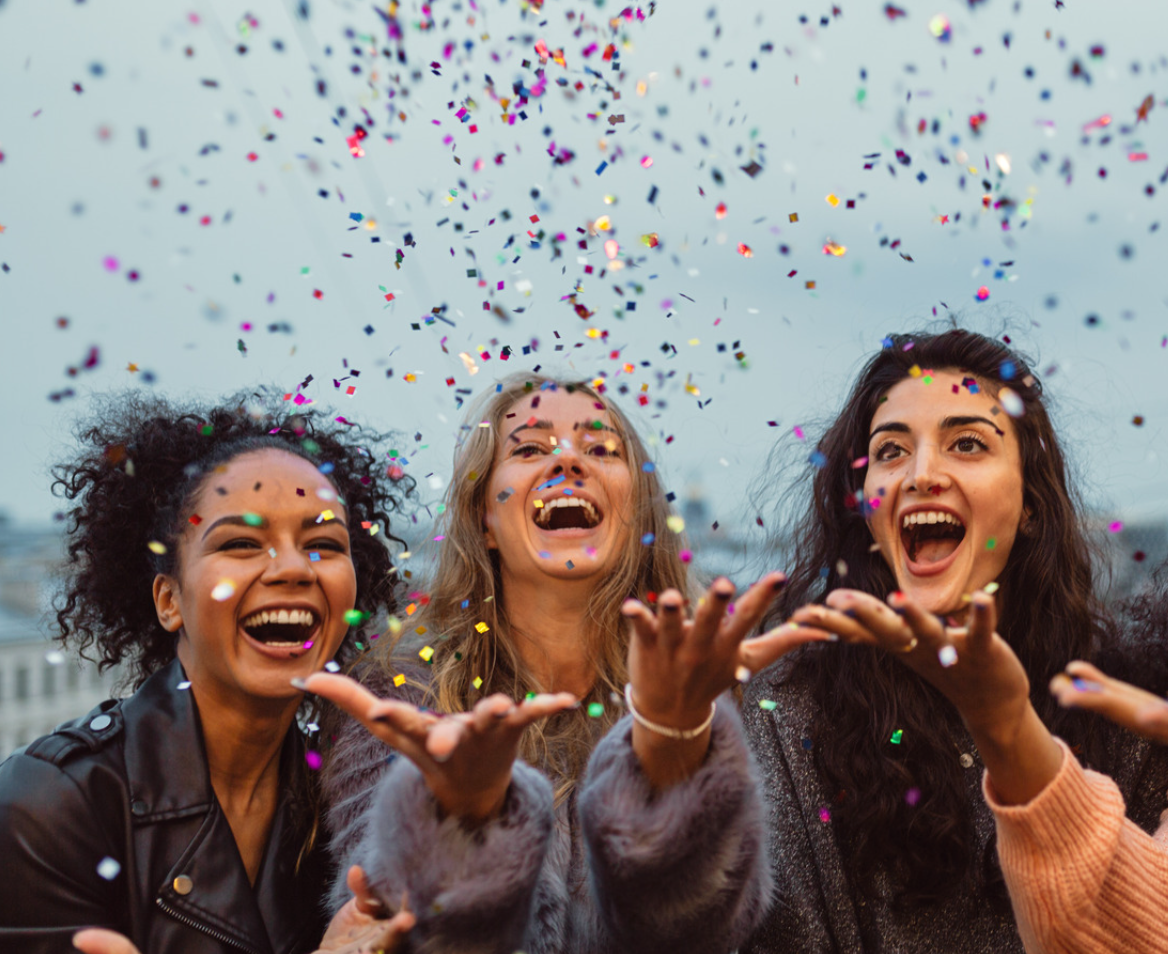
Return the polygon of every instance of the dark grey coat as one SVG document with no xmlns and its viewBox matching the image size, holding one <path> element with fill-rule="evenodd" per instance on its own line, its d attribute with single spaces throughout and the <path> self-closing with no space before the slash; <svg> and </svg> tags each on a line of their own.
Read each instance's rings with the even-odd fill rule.
<svg viewBox="0 0 1168 954">
<path fill-rule="evenodd" d="M 820 813 L 832 803 L 815 766 L 811 728 L 815 720 L 816 704 L 805 687 L 785 682 L 782 663 L 755 678 L 748 688 L 744 702 L 744 720 L 751 746 L 763 770 L 776 879 L 776 904 L 760 929 L 742 950 L 751 954 L 1016 954 L 1024 954 L 1011 908 L 1004 896 L 990 896 L 972 870 L 960 895 L 946 903 L 900 911 L 889 902 L 891 891 L 886 878 L 878 884 L 882 898 L 866 898 L 857 885 L 836 840 L 829 816 Z M 1128 797 L 1129 815 L 1147 830 L 1153 830 L 1165 805 L 1168 782 L 1168 759 L 1150 756 L 1151 747 L 1125 734 L 1117 781 Z M 954 750 L 954 759 L 969 755 L 962 763 L 976 830 L 975 860 L 983 858 L 996 825 L 980 789 L 984 767 L 967 735 Z M 771 712 L 759 708 L 761 699 L 777 703 Z"/>
<path fill-rule="evenodd" d="M 605 952 L 712 954 L 734 950 L 760 921 L 768 908 L 772 888 L 758 781 L 733 701 L 726 697 L 718 707 L 708 760 L 691 779 L 653 794 L 631 747 L 631 719 L 620 720 L 596 747 L 576 797 L 554 808 L 551 785 L 540 771 L 517 761 L 502 816 L 471 832 L 454 819 L 439 820 L 435 802 L 417 769 L 350 720 L 342 729 L 323 779 L 332 852 L 339 866 L 331 902 L 335 910 L 347 898 L 343 877 L 351 863 L 363 865 L 377 894 L 395 910 L 405 893 L 419 921 L 410 939 L 410 952 L 474 954 L 601 954 Z M 382 696 L 399 695 L 387 681 L 376 686 L 367 678 L 370 689 Z"/>
</svg>

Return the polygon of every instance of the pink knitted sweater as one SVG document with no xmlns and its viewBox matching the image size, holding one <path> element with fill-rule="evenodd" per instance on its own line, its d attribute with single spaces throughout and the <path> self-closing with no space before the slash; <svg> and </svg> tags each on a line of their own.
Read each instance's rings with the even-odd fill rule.
<svg viewBox="0 0 1168 954">
<path fill-rule="evenodd" d="M 1168 954 L 1168 810 L 1163 813 L 1158 831 L 1151 837 L 1125 817 L 1125 803 L 1114 782 L 1107 776 L 1083 769 L 1065 744 L 1058 740 L 1064 751 L 1063 764 L 1053 781 L 1027 805 L 1005 807 L 997 801 L 988 773 L 982 783 L 985 796 L 996 817 L 999 857 L 1027 954 Z"/>
</svg>

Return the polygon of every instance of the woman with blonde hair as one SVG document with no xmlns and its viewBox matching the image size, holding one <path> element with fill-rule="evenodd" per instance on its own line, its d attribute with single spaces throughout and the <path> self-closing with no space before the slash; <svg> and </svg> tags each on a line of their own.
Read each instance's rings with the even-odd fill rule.
<svg viewBox="0 0 1168 954">
<path fill-rule="evenodd" d="M 503 381 L 472 409 L 450 482 L 435 581 L 415 629 L 427 643 L 411 661 L 398 645 L 375 651 L 357 670 L 358 682 L 335 675 L 313 675 L 307 685 L 356 717 L 339 727 L 324 779 L 335 859 L 364 867 L 372 891 L 392 910 L 408 905 L 417 915 L 411 950 L 468 952 L 728 951 L 739 945 L 768 908 L 770 887 L 758 785 L 729 688 L 748 670 L 760 669 L 806 638 L 789 625 L 744 643 L 784 580 L 769 573 L 730 608 L 734 587 L 717 579 L 688 620 L 685 606 L 691 587 L 677 529 L 651 460 L 631 424 L 599 388 L 520 374 Z"/>
</svg>

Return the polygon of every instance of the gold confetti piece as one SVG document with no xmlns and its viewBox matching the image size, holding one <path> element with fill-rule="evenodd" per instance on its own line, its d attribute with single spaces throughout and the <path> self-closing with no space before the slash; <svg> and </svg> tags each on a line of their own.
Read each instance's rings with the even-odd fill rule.
<svg viewBox="0 0 1168 954">
<path fill-rule="evenodd" d="M 165 545 L 158 541 L 150 541 L 147 545 L 148 549 L 153 553 L 158 555 L 162 555 L 166 553 L 167 549 Z"/>
<path fill-rule="evenodd" d="M 490 628 L 489 625 L 482 621 L 481 621 L 477 623 L 476 622 L 475 627 L 476 631 L 482 634 L 488 632 Z"/>
<path fill-rule="evenodd" d="M 483 681 L 481 677 L 476 677 L 473 679 L 472 684 L 475 689 L 479 689 L 483 686 Z"/>
<path fill-rule="evenodd" d="M 403 674 L 399 674 L 394 677 L 393 682 L 395 686 L 399 688 L 406 683 L 406 678 Z"/>
<path fill-rule="evenodd" d="M 840 200 L 835 194 L 829 194 L 825 197 L 825 201 L 834 208 L 839 206 Z"/>
<path fill-rule="evenodd" d="M 418 654 L 424 661 L 428 662 L 433 658 L 434 654 L 433 648 L 427 645 L 420 650 Z"/>
</svg>

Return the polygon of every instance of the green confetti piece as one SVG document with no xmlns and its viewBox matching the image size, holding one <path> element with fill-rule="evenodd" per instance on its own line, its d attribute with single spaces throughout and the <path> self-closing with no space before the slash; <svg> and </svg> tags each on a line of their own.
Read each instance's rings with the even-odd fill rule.
<svg viewBox="0 0 1168 954">
<path fill-rule="evenodd" d="M 759 706 L 762 710 L 770 712 L 777 708 L 777 702 L 769 699 L 763 699 L 759 701 Z"/>
<path fill-rule="evenodd" d="M 901 744 L 903 736 L 903 731 L 904 730 L 900 729 L 895 730 L 890 739 L 890 742 L 897 745 Z"/>
<path fill-rule="evenodd" d="M 251 527 L 259 527 L 263 525 L 263 518 L 258 514 L 250 512 L 246 512 L 241 516 L 245 524 Z"/>
<path fill-rule="evenodd" d="M 603 716 L 604 712 L 604 707 L 603 703 L 595 702 L 589 704 L 587 711 L 589 716 L 593 718 L 599 718 Z"/>
</svg>

